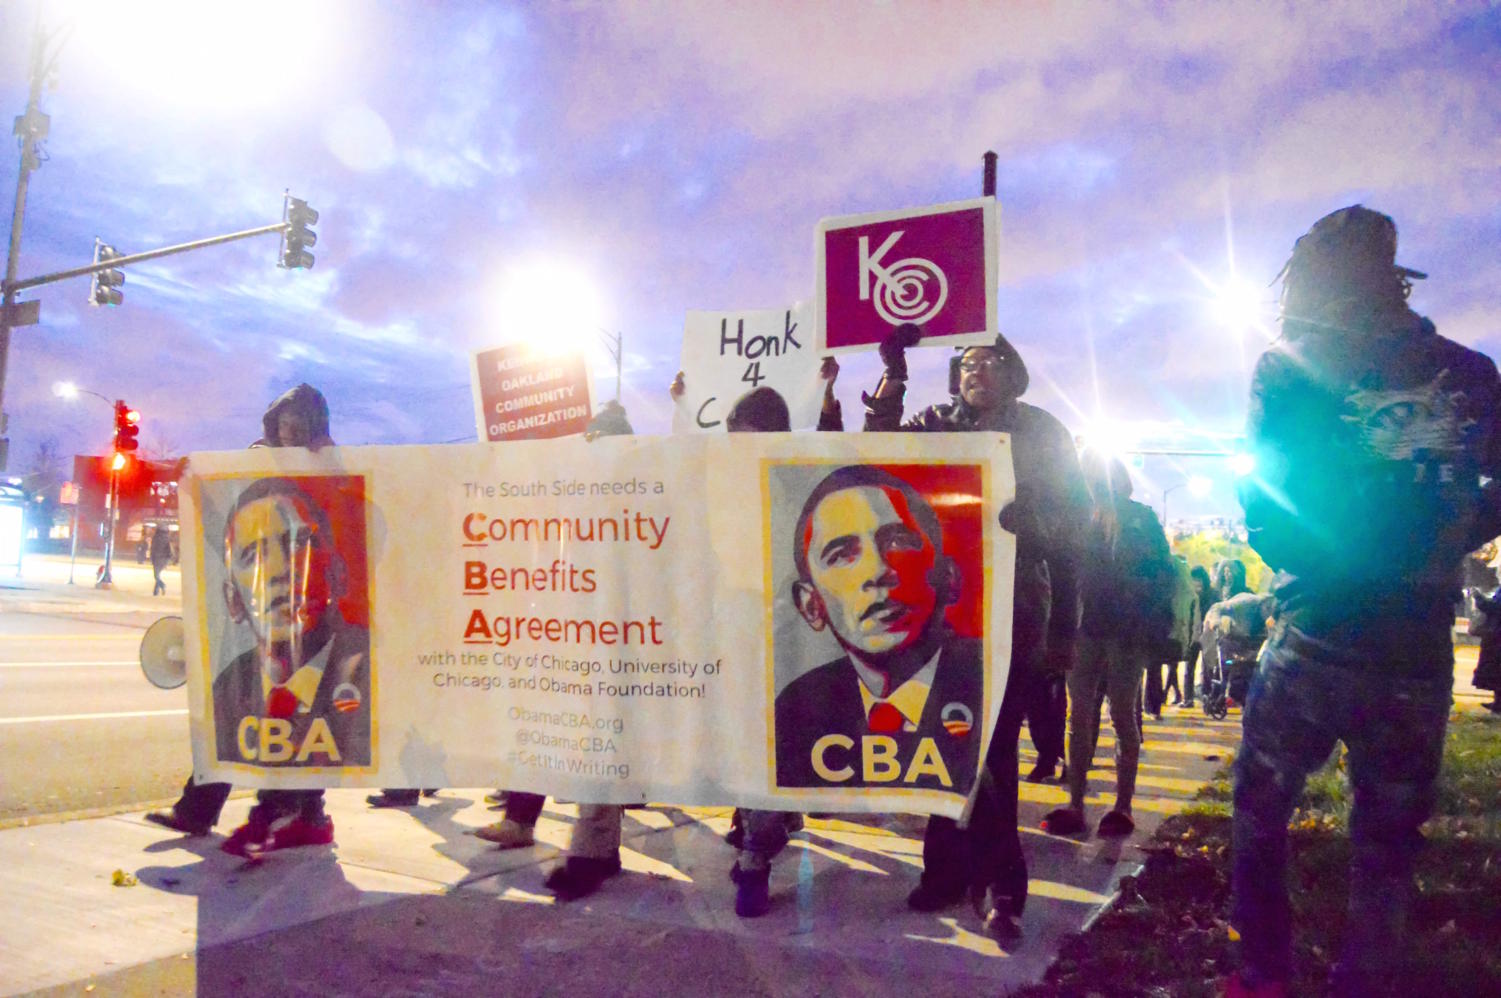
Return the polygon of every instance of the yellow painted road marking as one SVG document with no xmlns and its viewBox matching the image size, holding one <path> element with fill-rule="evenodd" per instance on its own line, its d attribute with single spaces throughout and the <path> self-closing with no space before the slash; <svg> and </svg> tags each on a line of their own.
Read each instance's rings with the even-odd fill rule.
<svg viewBox="0 0 1501 998">
<path fill-rule="evenodd" d="M 869 873 L 884 876 L 889 875 L 887 871 L 856 858 L 852 856 L 848 856 L 813 842 L 794 839 L 789 843 L 789 847 L 800 848 L 826 858 L 857 872 Z M 920 859 L 916 865 L 921 866 Z"/>
<path fill-rule="evenodd" d="M 1093 905 L 1105 903 L 1109 897 L 1090 890 L 1059 882 L 1035 879 L 1030 879 L 1028 886 L 1028 896 L 1048 897 L 1053 899 Z"/>
<path fill-rule="evenodd" d="M 949 929 L 951 933 L 948 937 L 937 937 L 925 936 L 913 933 L 904 933 L 905 938 L 913 940 L 953 946 L 987 957 L 1002 958 L 1009 956 L 991 936 L 976 933 L 968 930 L 959 925 L 958 920 L 950 917 L 943 917 L 936 920 L 942 925 Z"/>
</svg>

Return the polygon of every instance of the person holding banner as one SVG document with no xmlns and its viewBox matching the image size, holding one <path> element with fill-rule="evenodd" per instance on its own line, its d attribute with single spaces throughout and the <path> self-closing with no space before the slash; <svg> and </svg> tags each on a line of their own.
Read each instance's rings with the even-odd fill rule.
<svg viewBox="0 0 1501 998">
<path fill-rule="evenodd" d="M 1019 790 L 1018 749 L 1021 723 L 1029 717 L 1040 754 L 1061 753 L 1063 715 L 1054 688 L 1074 663 L 1079 616 L 1078 543 L 1091 506 L 1072 439 L 1065 427 L 1047 411 L 1018 401 L 1029 383 L 1025 364 L 1006 338 L 998 334 L 993 344 L 963 349 L 950 366 L 951 402 L 929 406 L 904 423 L 902 417 L 907 375 L 905 351 L 921 339 L 921 328 L 909 323 L 896 327 L 879 348 L 886 369 L 874 395 L 866 395 L 866 431 L 963 432 L 1003 432 L 1011 435 L 1017 496 L 1001 513 L 1001 525 L 1016 536 L 1016 566 L 1013 611 L 1012 658 L 1004 695 L 967 828 L 943 816 L 930 816 L 924 841 L 922 877 L 907 901 L 917 911 L 937 911 L 970 896 L 984 904 L 987 930 L 999 937 L 1015 936 L 1027 895 L 1027 869 L 1017 829 Z"/>
<path fill-rule="evenodd" d="M 333 842 L 333 825 L 324 812 L 323 790 L 259 790 L 251 820 L 235 831 L 221 847 L 228 852 L 244 856 L 252 838 L 266 848 Z M 276 399 L 263 416 L 263 435 L 251 447 L 306 447 L 315 451 L 335 444 L 329 433 L 329 410 L 325 397 L 315 388 L 303 382 Z M 167 811 L 149 812 L 146 819 L 187 835 L 206 835 L 217 821 L 232 787 L 226 782 L 196 783 L 190 774 L 179 800 Z M 273 839 L 270 832 L 272 821 L 282 821 Z"/>
<path fill-rule="evenodd" d="M 744 918 L 759 917 L 770 910 L 770 870 L 772 860 L 786 847 L 791 833 L 802 827 L 801 814 L 790 812 L 746 808 L 735 811 L 739 829 L 737 858 L 729 873 L 737 887 L 735 909 L 737 915 Z M 732 407 L 726 421 L 727 432 L 791 432 L 790 413 L 786 402 L 773 388 L 761 387 L 746 393 Z M 820 375 L 825 381 L 825 392 L 818 430 L 842 431 L 842 413 L 832 391 L 838 372 L 838 364 L 831 356 L 822 361 Z M 673 387 L 681 389 L 681 372 Z"/>
<path fill-rule="evenodd" d="M 725 840 L 739 851 L 729 876 L 737 884 L 736 913 L 741 917 L 760 917 L 770 910 L 769 882 L 771 861 L 787 846 L 790 834 L 802 827 L 802 816 L 798 813 L 737 807 L 733 815 L 731 830 Z M 733 405 L 725 421 L 726 432 L 791 432 L 790 410 L 784 398 L 772 388 L 762 386 L 745 393 Z M 833 391 L 840 367 L 834 357 L 824 357 L 818 374 L 824 382 L 824 393 L 817 430 L 837 432 L 843 430 L 842 408 Z M 686 392 L 685 374 L 680 370 L 669 387 L 669 394 L 675 402 Z"/>
<path fill-rule="evenodd" d="M 571 901 L 594 893 L 605 880 L 621 872 L 620 848 L 624 807 L 616 804 L 580 803 L 564 860 L 550 871 L 543 883 L 560 901 Z M 601 437 L 634 434 L 625 410 L 617 400 L 611 400 L 604 403 L 585 428 L 584 437 L 591 442 Z M 517 795 L 518 809 L 515 820 L 519 823 L 525 821 L 524 830 L 528 839 L 545 801 L 542 795 Z M 495 842 L 501 849 L 522 847 L 486 834 L 481 836 Z M 505 821 L 492 826 L 498 836 Z M 507 818 L 513 817 L 508 799 Z"/>
</svg>

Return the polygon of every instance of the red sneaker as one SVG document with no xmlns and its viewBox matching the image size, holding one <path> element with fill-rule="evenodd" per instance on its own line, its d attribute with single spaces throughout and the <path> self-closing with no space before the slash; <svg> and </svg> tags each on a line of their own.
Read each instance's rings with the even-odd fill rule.
<svg viewBox="0 0 1501 998">
<path fill-rule="evenodd" d="M 334 842 L 334 828 L 332 820 L 326 817 L 320 825 L 308 821 L 299 815 L 281 827 L 276 829 L 266 847 L 266 851 L 313 845 L 328 845 Z"/>
<path fill-rule="evenodd" d="M 229 837 L 219 846 L 221 850 L 232 855 L 248 858 L 251 852 L 265 843 L 270 834 L 270 825 L 248 821 L 233 831 Z"/>
</svg>

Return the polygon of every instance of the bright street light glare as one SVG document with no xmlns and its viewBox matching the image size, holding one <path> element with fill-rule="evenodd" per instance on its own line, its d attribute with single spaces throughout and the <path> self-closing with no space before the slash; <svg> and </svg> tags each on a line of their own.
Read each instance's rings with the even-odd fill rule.
<svg viewBox="0 0 1501 998">
<path fill-rule="evenodd" d="M 1212 489 L 1213 483 L 1211 479 L 1205 476 L 1199 475 L 1189 477 L 1187 485 L 1189 493 L 1197 498 L 1202 498 L 1208 495 Z"/>
<path fill-rule="evenodd" d="M 1121 427 L 1102 421 L 1088 425 L 1080 435 L 1083 448 L 1097 451 L 1110 456 L 1122 458 L 1131 448 L 1133 442 Z"/>
<path fill-rule="evenodd" d="M 494 317 L 501 340 L 509 342 L 525 342 L 540 352 L 554 354 L 586 353 L 599 341 L 599 333 L 606 323 L 606 312 L 594 281 L 583 269 L 569 261 L 549 258 L 530 261 L 516 266 L 503 275 L 498 285 Z"/>
<path fill-rule="evenodd" d="M 71 400 L 77 398 L 78 390 L 77 385 L 69 381 L 60 381 L 53 384 L 52 389 L 54 395 L 60 398 Z"/>
<path fill-rule="evenodd" d="M 100 0 L 75 0 L 66 6 L 74 29 L 66 49 L 71 73 L 87 72 L 100 84 L 150 99 L 155 105 L 210 110 L 217 112 L 273 107 L 293 101 L 322 78 L 331 78 L 337 69 L 331 65 L 348 37 L 348 26 L 359 21 L 344 4 L 263 0 L 255 4 L 212 3 L 201 0 L 134 0 L 128 5 Z"/>
<path fill-rule="evenodd" d="M 1212 307 L 1217 321 L 1226 327 L 1235 330 L 1240 330 L 1259 322 L 1264 305 L 1264 295 L 1256 286 L 1241 278 L 1232 278 L 1217 289 Z"/>
<path fill-rule="evenodd" d="M 1229 466 L 1233 474 L 1239 477 L 1246 477 L 1253 473 L 1256 467 L 1256 461 L 1253 455 L 1243 452 L 1238 452 L 1229 457 Z"/>
</svg>

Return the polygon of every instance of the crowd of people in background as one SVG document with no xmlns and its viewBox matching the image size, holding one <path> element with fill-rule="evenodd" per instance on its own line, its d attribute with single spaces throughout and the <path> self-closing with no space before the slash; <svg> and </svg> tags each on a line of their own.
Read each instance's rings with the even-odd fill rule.
<svg viewBox="0 0 1501 998">
<path fill-rule="evenodd" d="M 1262 469 L 1243 497 L 1252 546 L 1278 574 L 1266 592 L 1250 592 L 1243 560 L 1195 566 L 1174 555 L 1155 512 L 1131 498 L 1131 476 L 1118 458 L 1077 447 L 1059 419 L 1022 399 L 1029 382 L 1026 364 L 1006 337 L 952 355 L 951 399 L 907 413 L 908 353 L 923 337 L 916 325 L 897 326 L 880 348 L 884 374 L 864 402 L 866 431 L 1009 433 L 1014 453 L 1016 492 L 1000 519 L 1017 543 L 1010 670 L 968 822 L 931 816 L 924 835 L 921 876 L 906 901 L 925 913 L 976 900 L 994 936 L 1015 938 L 1029 892 L 1026 858 L 1018 828 L 1021 727 L 1026 722 L 1038 757 L 1026 780 L 1065 783 L 1070 801 L 1046 815 L 1044 830 L 1057 836 L 1089 835 L 1086 796 L 1105 709 L 1115 736 L 1114 802 L 1094 827 L 1100 837 L 1130 836 L 1145 716 L 1161 721 L 1164 707 L 1202 708 L 1213 717 L 1243 708 L 1245 742 L 1235 770 L 1234 922 L 1243 939 L 1244 969 L 1230 984 L 1230 994 L 1285 995 L 1293 930 L 1285 892 L 1286 823 L 1302 780 L 1344 740 L 1356 789 L 1349 942 L 1336 977 L 1343 994 L 1367 994 L 1396 958 L 1411 894 L 1411 861 L 1432 799 L 1452 680 L 1455 577 L 1464 554 L 1501 531 L 1495 480 L 1501 388 L 1492 362 L 1445 339 L 1405 305 L 1414 272 L 1395 266 L 1395 228 L 1387 217 L 1356 206 L 1324 218 L 1299 241 L 1284 277 L 1284 336 L 1257 366 L 1249 433 Z M 582 803 L 565 857 L 545 883 L 563 901 L 587 895 L 620 870 L 621 806 Z M 737 914 L 755 918 L 770 909 L 769 866 L 803 821 L 799 814 L 739 810 L 731 831 Z M 229 852 L 280 834 L 271 824 L 298 825 L 295 842 L 333 840 L 320 791 L 263 792 L 250 820 L 224 843 Z M 1476 686 L 1501 689 L 1501 608 L 1493 576 L 1473 600 L 1472 631 L 1483 641 Z M 545 797 L 496 791 L 505 815 L 475 834 L 503 849 L 529 848 Z M 193 835 L 212 827 L 228 787 L 190 782 L 176 807 L 151 819 Z M 789 431 L 787 403 L 764 386 L 742 396 L 726 420 L 729 432 Z M 303 414 L 284 397 L 267 411 L 267 446 L 330 444 L 326 405 L 314 405 L 310 426 L 278 426 L 277 419 Z M 1440 412 L 1371 415 L 1388 398 L 1440 391 L 1463 420 L 1436 425 Z M 632 432 L 623 409 L 609 402 L 588 429 L 589 438 Z M 826 360 L 822 431 L 840 432 L 844 422 L 832 389 L 838 365 Z M 378 806 L 411 806 L 420 791 L 393 789 L 371 799 Z M 323 400 L 301 385 L 300 403 Z M 1381 723 L 1402 709 L 1409 722 Z"/>
</svg>

